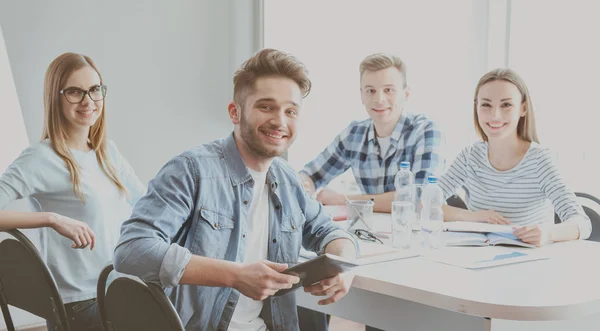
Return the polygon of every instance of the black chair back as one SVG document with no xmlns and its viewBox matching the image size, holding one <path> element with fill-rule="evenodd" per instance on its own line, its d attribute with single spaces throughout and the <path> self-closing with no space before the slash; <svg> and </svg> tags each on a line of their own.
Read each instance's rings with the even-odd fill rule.
<svg viewBox="0 0 600 331">
<path fill-rule="evenodd" d="M 125 277 L 116 278 L 109 286 L 105 293 L 107 279 L 113 268 L 112 264 L 104 269 L 99 278 L 97 298 L 104 331 L 129 331 L 133 330 L 156 331 L 185 331 L 177 313 L 169 300 L 158 285 L 144 282 Z"/>
<path fill-rule="evenodd" d="M 461 198 L 461 197 L 455 194 L 455 195 L 450 196 L 446 201 L 448 205 L 454 207 L 458 208 L 467 209 L 467 207 L 465 203 Z"/>
<path fill-rule="evenodd" d="M 18 230 L 6 230 L 13 238 L 6 239 L 0 242 L 0 305 L 8 331 L 15 330 L 8 306 L 14 306 L 50 321 L 55 325 L 55 330 L 49 331 L 70 331 L 66 312 L 61 297 L 58 292 L 56 285 L 47 267 L 40 256 L 38 251 L 28 238 Z"/>
<path fill-rule="evenodd" d="M 592 226 L 592 232 L 588 240 L 600 242 L 600 200 L 594 196 L 590 194 L 578 192 L 575 192 L 578 201 L 581 205 L 583 209 L 586 214 L 590 219 Z M 555 224 L 561 223 L 559 216 L 555 213 L 554 218 Z"/>
</svg>

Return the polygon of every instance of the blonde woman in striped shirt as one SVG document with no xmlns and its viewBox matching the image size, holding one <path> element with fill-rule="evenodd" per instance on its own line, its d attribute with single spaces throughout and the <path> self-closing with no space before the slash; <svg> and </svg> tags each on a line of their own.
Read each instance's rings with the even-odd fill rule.
<svg viewBox="0 0 600 331">
<path fill-rule="evenodd" d="M 563 241 L 588 238 L 591 232 L 591 222 L 577 202 L 574 193 L 568 189 L 559 173 L 548 149 L 540 147 L 535 126 L 535 119 L 530 94 L 522 78 L 510 69 L 496 69 L 483 76 L 476 87 L 474 102 L 474 122 L 477 133 L 483 140 L 465 148 L 458 156 L 445 175 L 440 179 L 439 184 L 447 198 L 454 194 L 457 189 L 462 187 L 465 191 L 468 210 L 447 206 L 443 207 L 445 221 L 474 221 L 515 225 L 514 234 L 523 241 L 538 246 L 555 241 Z M 558 214 L 562 222 L 554 225 L 554 211 Z"/>
</svg>

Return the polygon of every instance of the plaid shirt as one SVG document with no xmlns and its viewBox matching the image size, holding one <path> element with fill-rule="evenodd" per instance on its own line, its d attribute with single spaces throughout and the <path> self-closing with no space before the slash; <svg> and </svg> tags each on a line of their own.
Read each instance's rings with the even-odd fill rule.
<svg viewBox="0 0 600 331">
<path fill-rule="evenodd" d="M 345 172 L 348 168 L 352 168 L 356 181 L 364 194 L 379 194 L 395 190 L 394 179 L 402 161 L 407 161 L 411 163 L 411 170 L 415 176 L 415 184 L 424 184 L 430 174 L 441 175 L 444 159 L 441 152 L 442 137 L 440 132 L 432 121 L 423 115 L 404 112 L 391 135 L 390 146 L 383 159 L 380 155 L 380 148 L 371 119 L 358 122 L 353 122 L 314 160 L 307 164 L 301 172 L 309 176 L 313 181 L 317 189 L 326 185 L 335 177 Z"/>
</svg>

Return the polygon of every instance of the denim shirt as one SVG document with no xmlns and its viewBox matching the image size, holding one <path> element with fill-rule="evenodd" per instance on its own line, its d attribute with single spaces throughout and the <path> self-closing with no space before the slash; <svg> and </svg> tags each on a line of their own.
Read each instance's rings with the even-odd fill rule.
<svg viewBox="0 0 600 331">
<path fill-rule="evenodd" d="M 227 330 L 240 293 L 233 288 L 186 285 L 177 285 L 192 254 L 217 259 L 239 262 L 243 262 L 246 248 L 247 218 L 253 191 L 254 182 L 239 152 L 232 134 L 226 138 L 209 143 L 187 151 L 169 161 L 149 184 L 148 193 L 135 204 L 131 218 L 122 224 L 120 241 L 115 250 L 115 267 L 117 271 L 137 276 L 146 281 L 155 282 L 166 288 L 166 292 L 178 313 L 186 330 Z M 357 244 L 351 235 L 334 224 L 330 216 L 325 214 L 321 204 L 306 194 L 295 173 L 283 159 L 275 157 L 267 174 L 267 182 L 269 189 L 269 222 L 268 260 L 282 263 L 297 264 L 301 245 L 308 250 L 321 253 L 330 241 L 340 238 L 347 238 L 353 241 L 358 252 Z M 261 315 L 270 331 L 298 330 L 298 320 L 294 291 L 283 296 L 266 298 Z"/>
</svg>

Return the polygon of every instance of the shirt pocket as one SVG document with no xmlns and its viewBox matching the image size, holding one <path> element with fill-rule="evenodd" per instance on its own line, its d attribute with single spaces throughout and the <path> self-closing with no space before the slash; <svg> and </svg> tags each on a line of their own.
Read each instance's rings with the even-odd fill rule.
<svg viewBox="0 0 600 331">
<path fill-rule="evenodd" d="M 196 221 L 196 229 L 191 251 L 195 254 L 212 258 L 225 259 L 225 254 L 230 243 L 231 237 L 234 229 L 235 221 L 234 217 L 223 213 L 214 211 L 206 207 L 202 207 Z"/>
<path fill-rule="evenodd" d="M 287 263 L 291 265 L 296 264 L 298 261 L 302 240 L 303 227 L 305 222 L 305 216 L 300 212 L 296 213 L 293 213 L 283 217 L 282 221 L 280 224 L 280 235 L 281 243 L 279 251 L 280 255 L 279 258 L 282 263 Z"/>
</svg>

